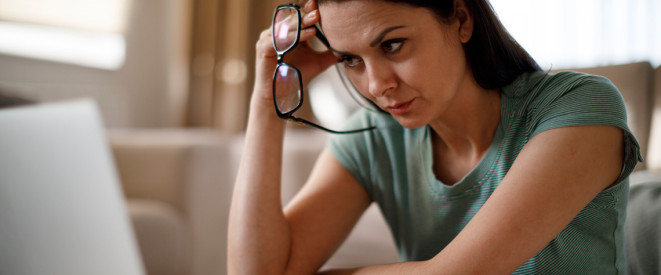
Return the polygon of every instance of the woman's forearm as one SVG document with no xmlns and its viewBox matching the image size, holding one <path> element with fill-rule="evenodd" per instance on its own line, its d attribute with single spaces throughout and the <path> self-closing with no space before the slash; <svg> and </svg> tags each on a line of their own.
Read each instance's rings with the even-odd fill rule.
<svg viewBox="0 0 661 275">
<path fill-rule="evenodd" d="M 328 270 L 317 274 L 320 275 L 368 275 L 373 274 L 377 275 L 398 274 L 444 274 L 439 270 L 434 270 L 430 265 L 428 261 L 412 261 L 410 262 L 404 262 L 382 265 L 353 268 L 344 269 Z"/>
<path fill-rule="evenodd" d="M 285 272 L 291 254 L 292 238 L 289 224 L 285 218 L 281 201 L 281 190 L 282 152 L 285 121 L 277 117 L 273 104 L 272 83 L 273 71 L 278 63 L 278 53 L 274 50 L 272 32 L 270 28 L 262 32 L 256 44 L 256 61 L 255 84 L 250 109 L 250 114 L 241 161 L 235 184 L 230 213 L 228 238 L 228 266 L 230 274 L 244 273 L 251 274 L 280 274 Z M 316 3 L 312 2 L 301 9 L 303 13 L 311 12 L 311 16 L 303 16 L 300 28 L 313 30 L 301 32 L 296 53 L 289 53 L 291 60 L 306 78 L 310 79 L 338 61 L 331 52 L 319 52 L 302 43 L 315 36 L 314 28 L 308 28 L 320 20 L 319 13 L 310 11 L 316 10 Z"/>
<path fill-rule="evenodd" d="M 253 106 L 250 116 L 240 165 L 235 183 L 230 212 L 228 239 L 228 270 L 230 274 L 278 274 L 284 271 L 288 258 L 290 246 L 290 237 L 289 228 L 283 213 L 281 201 L 281 171 L 282 147 L 284 131 L 284 121 L 278 118 L 272 108 L 261 108 Z M 260 100 L 253 100 L 253 105 L 261 103 L 254 103 Z"/>
</svg>

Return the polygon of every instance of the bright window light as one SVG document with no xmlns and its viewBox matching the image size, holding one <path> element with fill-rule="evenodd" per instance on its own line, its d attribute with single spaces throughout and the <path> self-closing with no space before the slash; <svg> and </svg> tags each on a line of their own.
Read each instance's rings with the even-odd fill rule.
<svg viewBox="0 0 661 275">
<path fill-rule="evenodd" d="M 126 45 L 124 36 L 128 12 L 128 0 L 0 0 L 0 53 L 22 57 L 40 59 L 108 70 L 117 70 L 124 64 Z"/>
<path fill-rule="evenodd" d="M 515 39 L 545 68 L 564 68 L 587 67 L 643 61 L 649 61 L 655 66 L 661 65 L 661 16 L 661 0 L 557 0 L 553 1 L 539 0 L 492 0 L 490 1 L 502 22 Z"/>
<path fill-rule="evenodd" d="M 129 0 L 0 0 L 0 20 L 62 27 L 113 33 L 120 33 L 124 31 Z"/>
<path fill-rule="evenodd" d="M 125 58 L 125 41 L 123 36 L 119 34 L 111 34 L 43 26 L 14 23 L 0 22 L 0 53 L 23 57 L 39 59 L 109 70 L 117 70 L 122 66 Z"/>
</svg>

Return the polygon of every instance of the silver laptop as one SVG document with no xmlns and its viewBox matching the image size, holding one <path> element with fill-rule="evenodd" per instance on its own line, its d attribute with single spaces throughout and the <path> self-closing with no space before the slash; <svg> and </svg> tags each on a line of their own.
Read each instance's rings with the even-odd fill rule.
<svg viewBox="0 0 661 275">
<path fill-rule="evenodd" d="M 107 143 L 97 105 L 91 100 L 73 101 L 0 109 L 0 275 L 38 274 L 71 275 L 125 275 L 144 274 L 144 270 L 109 147 Z"/>
</svg>

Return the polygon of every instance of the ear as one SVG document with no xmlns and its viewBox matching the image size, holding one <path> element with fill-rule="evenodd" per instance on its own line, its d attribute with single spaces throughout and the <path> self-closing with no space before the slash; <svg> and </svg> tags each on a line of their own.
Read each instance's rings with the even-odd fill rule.
<svg viewBox="0 0 661 275">
<path fill-rule="evenodd" d="M 455 10 L 454 14 L 455 20 L 457 20 L 459 24 L 459 28 L 458 32 L 460 41 L 465 44 L 469 41 L 472 36 L 474 25 L 474 19 L 472 14 L 468 8 L 463 0 L 455 0 Z"/>
</svg>

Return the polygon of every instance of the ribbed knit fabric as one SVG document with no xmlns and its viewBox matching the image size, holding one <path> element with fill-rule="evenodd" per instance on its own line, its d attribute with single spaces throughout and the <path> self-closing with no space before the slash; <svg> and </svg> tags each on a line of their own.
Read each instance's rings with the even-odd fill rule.
<svg viewBox="0 0 661 275">
<path fill-rule="evenodd" d="M 570 72 L 551 74 L 539 72 L 523 75 L 501 90 L 501 120 L 491 146 L 479 164 L 459 182 L 449 187 L 438 181 L 433 174 L 430 128 L 407 129 L 400 126 L 390 115 L 361 111 L 352 117 L 347 128 L 351 129 L 377 125 L 377 130 L 358 134 L 333 136 L 327 146 L 334 155 L 354 176 L 379 206 L 389 226 L 402 261 L 430 259 L 439 252 L 460 232 L 486 201 L 505 176 L 522 148 L 536 134 L 552 128 L 580 125 L 611 125 L 623 129 L 625 146 L 624 167 L 616 184 L 598 194 L 551 243 L 517 270 L 517 274 L 625 274 L 624 224 L 628 194 L 628 176 L 641 158 L 637 143 L 627 125 L 624 103 L 617 89 L 606 78 Z"/>
</svg>

